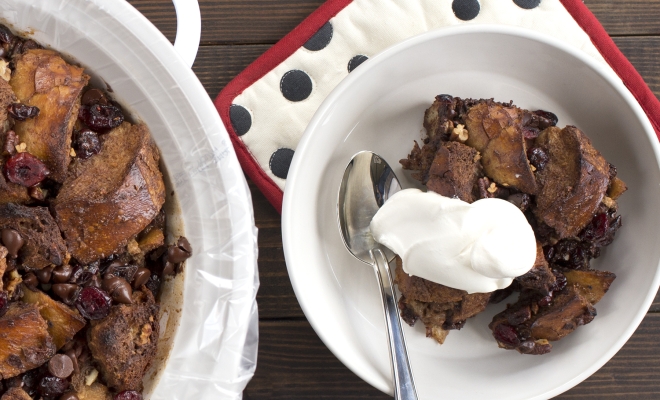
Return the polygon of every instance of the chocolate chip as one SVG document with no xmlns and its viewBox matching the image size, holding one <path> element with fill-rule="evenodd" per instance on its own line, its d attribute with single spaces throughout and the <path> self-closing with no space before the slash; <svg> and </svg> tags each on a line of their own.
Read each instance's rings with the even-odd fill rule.
<svg viewBox="0 0 660 400">
<path fill-rule="evenodd" d="M 52 279 L 54 283 L 64 283 L 68 281 L 72 274 L 73 268 L 69 265 L 63 265 L 57 267 L 52 271 L 52 275 L 51 279 Z"/>
<path fill-rule="evenodd" d="M 167 261 L 171 262 L 176 264 L 182 262 L 191 257 L 192 253 L 192 248 L 188 240 L 184 237 L 180 237 L 175 245 L 168 247 L 167 256 Z"/>
<path fill-rule="evenodd" d="M 78 397 L 76 392 L 72 391 L 70 391 L 61 395 L 58 400 L 79 400 L 79 397 Z"/>
<path fill-rule="evenodd" d="M 65 351 L 65 354 L 71 359 L 74 370 L 75 373 L 79 373 L 79 368 L 77 360 L 76 350 L 72 349 Z"/>
<path fill-rule="evenodd" d="M 49 283 L 50 280 L 52 275 L 53 267 L 49 266 L 36 271 L 35 274 L 38 279 L 40 283 L 45 284 Z"/>
<path fill-rule="evenodd" d="M 134 280 L 132 286 L 136 289 L 140 288 L 142 285 L 146 284 L 150 277 L 151 273 L 149 269 L 140 267 L 142 268 L 138 268 L 134 275 Z"/>
<path fill-rule="evenodd" d="M 52 289 L 55 294 L 59 297 L 67 304 L 72 305 L 75 301 L 78 295 L 80 289 L 78 285 L 72 284 L 61 283 L 52 285 Z"/>
<path fill-rule="evenodd" d="M 35 274 L 31 272 L 26 274 L 22 277 L 22 279 L 23 283 L 29 288 L 33 290 L 35 290 L 39 282 Z"/>
<path fill-rule="evenodd" d="M 85 105 L 90 105 L 99 103 L 104 105 L 108 105 L 108 101 L 104 93 L 99 89 L 94 88 L 89 90 L 84 93 L 81 99 L 81 103 Z"/>
<path fill-rule="evenodd" d="M 111 298 L 117 302 L 125 304 L 132 304 L 132 290 L 130 285 L 125 279 L 111 275 L 106 275 L 102 283 L 102 287 L 106 292 L 110 294 Z"/>
<path fill-rule="evenodd" d="M 175 270 L 175 264 L 166 260 L 165 260 L 162 273 L 164 277 L 165 276 L 166 276 L 174 274 Z"/>
<path fill-rule="evenodd" d="M 2 242 L 7 249 L 9 254 L 12 258 L 18 258 L 18 251 L 22 248 L 25 243 L 25 241 L 20 234 L 16 231 L 10 228 L 6 228 L 1 230 L 1 236 Z"/>
<path fill-rule="evenodd" d="M 74 369 L 72 360 L 67 355 L 61 354 L 57 354 L 52 357 L 48 363 L 48 369 L 50 373 L 54 376 L 62 379 L 66 379 L 73 373 Z"/>
</svg>

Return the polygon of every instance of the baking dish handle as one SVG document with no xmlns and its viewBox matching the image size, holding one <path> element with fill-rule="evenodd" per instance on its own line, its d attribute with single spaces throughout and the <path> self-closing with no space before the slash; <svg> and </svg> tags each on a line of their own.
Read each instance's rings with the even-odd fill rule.
<svg viewBox="0 0 660 400">
<path fill-rule="evenodd" d="M 198 0 L 172 0 L 176 11 L 177 19 L 177 28 L 174 48 L 188 66 L 192 67 L 198 51 L 201 34 L 201 16 Z"/>
</svg>

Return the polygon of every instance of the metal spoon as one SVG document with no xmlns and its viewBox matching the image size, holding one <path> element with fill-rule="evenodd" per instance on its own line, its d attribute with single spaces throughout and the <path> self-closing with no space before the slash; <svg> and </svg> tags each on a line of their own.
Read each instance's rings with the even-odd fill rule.
<svg viewBox="0 0 660 400">
<path fill-rule="evenodd" d="M 388 263 L 395 256 L 390 250 L 375 241 L 370 232 L 369 225 L 374 215 L 387 199 L 401 188 L 398 180 L 386 161 L 376 154 L 368 151 L 364 151 L 355 155 L 347 166 L 339 189 L 338 206 L 338 217 L 340 230 L 345 244 L 349 251 L 358 259 L 373 266 L 381 291 L 386 323 L 388 330 L 388 340 L 394 386 L 394 399 L 416 400 L 417 396 L 407 353 L 404 336 L 398 315 L 398 309 L 393 284 L 393 277 Z"/>
</svg>

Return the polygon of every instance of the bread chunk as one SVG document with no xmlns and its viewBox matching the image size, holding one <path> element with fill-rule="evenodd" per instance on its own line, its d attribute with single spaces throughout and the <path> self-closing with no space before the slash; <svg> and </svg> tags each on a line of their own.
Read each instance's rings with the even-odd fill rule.
<svg viewBox="0 0 660 400">
<path fill-rule="evenodd" d="M 1 400 L 32 400 L 32 399 L 27 392 L 26 392 L 21 388 L 17 387 L 13 387 L 8 389 L 8 391 L 4 393 L 0 399 Z"/>
<path fill-rule="evenodd" d="M 551 302 L 543 306 L 539 305 L 541 299 L 538 293 L 531 291 L 523 291 L 516 303 L 508 305 L 507 309 L 494 316 L 489 326 L 500 347 L 507 349 L 515 349 L 523 354 L 544 354 L 550 352 L 552 348 L 551 341 L 557 341 L 574 331 L 577 327 L 591 322 L 596 315 L 596 311 L 592 304 L 582 294 L 581 290 L 573 284 L 569 284 L 555 295 Z"/>
<path fill-rule="evenodd" d="M 452 288 L 414 276 L 409 275 L 403 271 L 401 258 L 396 256 L 396 264 L 395 281 L 402 295 L 399 302 L 402 317 L 408 324 L 413 325 L 418 318 L 425 324 L 427 336 L 432 337 L 442 344 L 447 335 L 449 330 L 462 328 L 467 319 L 476 315 L 485 309 L 491 297 L 491 293 L 480 293 L 468 294 L 466 291 Z"/>
<path fill-rule="evenodd" d="M 565 270 L 564 273 L 568 284 L 574 286 L 576 290 L 592 304 L 598 303 L 609 289 L 616 276 L 615 274 L 607 271 L 595 270 Z"/>
<path fill-rule="evenodd" d="M 159 157 L 158 150 L 153 142 L 145 125 L 133 125 L 125 122 L 105 136 L 100 153 L 95 156 L 72 165 L 72 172 L 63 185 L 52 206 L 57 222 L 63 234 L 70 252 L 75 259 L 84 264 L 106 257 L 123 249 L 131 239 L 144 229 L 159 212 L 165 200 L 165 190 L 162 175 L 158 169 Z"/>
<path fill-rule="evenodd" d="M 4 316 L 0 317 L 0 379 L 10 378 L 37 367 L 48 361 L 56 353 L 56 347 L 47 329 L 48 323 L 42 318 L 36 305 L 31 305 L 18 302 L 11 302 Z"/>
<path fill-rule="evenodd" d="M 23 204 L 30 202 L 31 198 L 28 193 L 28 188 L 21 185 L 7 181 L 3 173 L 0 170 L 0 204 L 14 203 Z"/>
<path fill-rule="evenodd" d="M 86 324 L 85 320 L 76 309 L 70 307 L 65 304 L 55 300 L 40 290 L 33 291 L 23 285 L 23 294 L 22 301 L 29 304 L 33 304 L 37 306 L 41 315 L 48 323 L 48 330 L 58 350 L 74 337 L 76 333 L 82 329 Z"/>
<path fill-rule="evenodd" d="M 549 294 L 553 285 L 555 284 L 556 278 L 549 266 L 548 262 L 545 258 L 541 244 L 537 241 L 537 249 L 536 258 L 532 269 L 525 274 L 516 278 L 517 281 L 521 288 L 537 290 L 545 294 Z"/>
<path fill-rule="evenodd" d="M 77 391 L 77 395 L 80 400 L 112 400 L 113 397 L 108 388 L 104 385 L 98 382 L 95 382 L 90 385 L 85 385 L 81 386 L 81 389 Z"/>
<path fill-rule="evenodd" d="M 133 304 L 122 304 L 113 306 L 109 316 L 99 321 L 91 321 L 92 325 L 88 331 L 88 346 L 104 380 L 109 387 L 117 391 L 130 390 L 142 391 L 142 377 L 155 356 L 159 330 L 158 315 L 159 307 L 150 291 L 144 287 L 141 291 L 133 292 Z"/>
<path fill-rule="evenodd" d="M 9 203 L 0 206 L 0 229 L 9 228 L 16 230 L 26 242 L 18 253 L 23 266 L 34 269 L 40 269 L 52 264 L 60 266 L 67 257 L 66 246 L 61 236 L 56 223 L 46 208 L 42 207 L 30 207 Z"/>
<path fill-rule="evenodd" d="M 478 199 L 478 193 L 475 189 L 477 180 L 483 175 L 481 166 L 478 160 L 478 152 L 474 149 L 458 142 L 445 142 L 438 149 L 428 172 L 428 180 L 426 184 L 428 189 L 447 197 L 457 197 L 462 200 L 471 203 Z"/>
<path fill-rule="evenodd" d="M 44 161 L 50 172 L 49 177 L 59 183 L 65 180 L 69 163 L 73 127 L 77 119 L 82 89 L 87 85 L 89 78 L 81 68 L 69 64 L 61 58 L 57 52 L 44 49 L 30 49 L 15 59 L 15 69 L 10 80 L 10 84 L 20 102 L 32 106 L 37 106 L 41 112 L 37 117 L 16 122 L 14 129 L 22 142 L 26 143 L 28 152 Z"/>
<path fill-rule="evenodd" d="M 8 114 L 7 110 L 8 106 L 16 102 L 17 100 L 16 96 L 13 91 L 11 85 L 5 80 L 0 78 L 0 132 L 3 132 L 7 130 L 9 126 Z"/>
<path fill-rule="evenodd" d="M 592 219 L 608 188 L 610 179 L 610 166 L 598 151 L 594 149 L 588 137 L 573 125 L 562 129 L 552 127 L 545 129 L 536 140 L 535 146 L 546 150 L 549 160 L 545 167 L 537 171 L 536 176 L 541 188 L 536 198 L 536 207 L 534 212 L 538 220 L 548 225 L 556 231 L 560 239 L 577 235 Z"/>
<path fill-rule="evenodd" d="M 537 193 L 537 184 L 526 155 L 526 147 L 522 127 L 523 110 L 513 106 L 507 107 L 492 101 L 483 101 L 470 108 L 465 118 L 465 123 L 469 134 L 466 144 L 481 152 L 481 161 L 485 174 L 496 182 L 506 187 L 513 187 L 531 195 Z"/>
</svg>

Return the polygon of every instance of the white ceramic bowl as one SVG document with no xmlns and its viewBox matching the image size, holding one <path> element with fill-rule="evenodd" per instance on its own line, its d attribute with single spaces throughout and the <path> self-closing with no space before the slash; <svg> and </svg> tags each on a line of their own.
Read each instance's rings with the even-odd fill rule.
<svg viewBox="0 0 660 400">
<path fill-rule="evenodd" d="M 27 32 L 38 42 L 62 52 L 83 66 L 94 77 L 93 82 L 102 87 L 106 83 L 112 88 L 114 97 L 133 114 L 133 119 L 146 123 L 161 152 L 170 203 L 172 190 L 177 194 L 179 209 L 169 209 L 170 234 L 184 234 L 193 245 L 194 255 L 186 264 L 183 292 L 172 283 L 166 286 L 162 305 L 166 312 L 160 323 L 166 338 L 160 342 L 158 362 L 145 383 L 147 395 L 154 399 L 237 399 L 255 370 L 257 338 L 256 292 L 258 287 L 256 263 L 256 237 L 249 191 L 226 131 L 208 95 L 199 81 L 167 40 L 144 16 L 123 0 L 3 0 L 0 4 L 0 20 L 17 30 Z"/>
<path fill-rule="evenodd" d="M 655 134 L 645 114 L 618 77 L 606 65 L 554 39 L 526 30 L 500 26 L 464 26 L 430 32 L 403 42 L 366 61 L 337 86 L 315 114 L 297 148 L 288 177 L 283 206 L 283 239 L 287 266 L 295 293 L 310 323 L 327 346 L 347 366 L 366 381 L 384 392 L 392 392 L 383 313 L 372 269 L 353 258 L 344 247 L 337 224 L 336 203 L 339 184 L 348 161 L 359 150 L 372 150 L 387 159 L 405 188 L 416 185 L 396 161 L 407 156 L 415 139 L 421 139 L 423 114 L 436 95 L 445 93 L 457 96 L 512 101 L 520 107 L 555 111 L 561 126 L 573 124 L 584 130 L 630 188 L 619 203 L 624 224 L 611 245 L 592 266 L 615 272 L 618 276 L 605 298 L 596 305 L 598 315 L 594 321 L 554 344 L 552 353 L 542 356 L 527 356 L 498 348 L 487 326 L 494 314 L 504 308 L 504 304 L 490 306 L 487 311 L 468 321 L 463 330 L 451 332 L 442 347 L 425 336 L 421 321 L 413 328 L 403 325 L 420 399 L 539 399 L 552 397 L 581 382 L 608 361 L 630 337 L 646 313 L 658 289 L 660 250 L 658 234 L 660 189 L 659 148 Z"/>
</svg>

